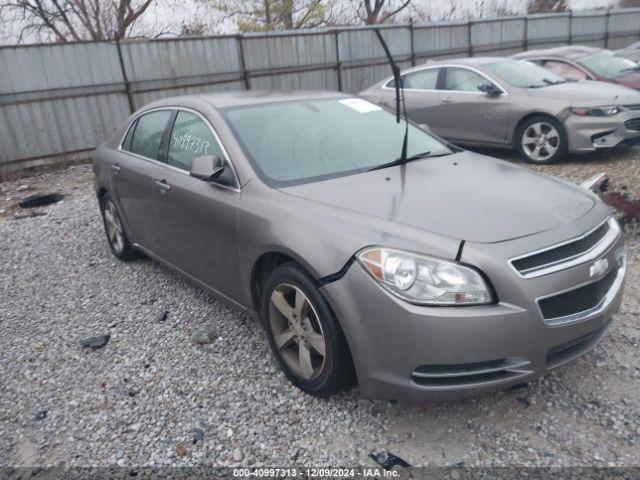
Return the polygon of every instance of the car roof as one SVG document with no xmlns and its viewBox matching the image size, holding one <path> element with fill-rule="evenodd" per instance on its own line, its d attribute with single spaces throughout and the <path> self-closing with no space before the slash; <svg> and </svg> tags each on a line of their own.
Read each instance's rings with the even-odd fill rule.
<svg viewBox="0 0 640 480">
<path fill-rule="evenodd" d="M 217 109 L 222 109 L 230 107 L 255 105 L 269 103 L 291 101 L 298 101 L 322 99 L 335 98 L 347 98 L 353 96 L 342 93 L 331 91 L 282 91 L 245 90 L 240 91 L 194 94 L 190 95 L 176 96 L 156 101 L 149 105 L 155 107 L 189 105 L 196 103 L 205 103 Z"/>
<path fill-rule="evenodd" d="M 521 59 L 543 57 L 551 57 L 562 58 L 570 60 L 574 60 L 582 58 L 589 55 L 603 51 L 603 49 L 589 46 L 575 46 L 564 46 L 545 49 L 531 50 L 517 54 L 515 57 Z"/>
<path fill-rule="evenodd" d="M 449 65 L 474 66 L 478 66 L 499 61 L 509 60 L 508 57 L 470 57 L 466 58 L 459 58 L 443 60 L 432 62 L 428 62 L 419 66 L 422 67 L 428 66 Z"/>
</svg>

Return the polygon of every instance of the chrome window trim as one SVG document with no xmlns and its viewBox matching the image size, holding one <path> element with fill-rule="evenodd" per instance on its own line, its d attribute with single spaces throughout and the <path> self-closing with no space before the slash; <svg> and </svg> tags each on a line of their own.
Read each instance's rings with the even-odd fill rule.
<svg viewBox="0 0 640 480">
<path fill-rule="evenodd" d="M 132 118 L 118 144 L 117 150 L 121 152 L 132 156 L 136 158 L 152 162 L 166 167 L 189 176 L 188 171 L 151 158 L 140 155 L 122 148 L 122 145 L 127 134 L 135 121 L 143 115 L 157 111 L 185 111 L 196 115 L 203 121 L 210 130 L 220 147 L 226 162 L 230 165 L 235 181 L 235 186 L 230 186 L 215 182 L 216 181 L 208 182 L 213 185 L 240 193 L 241 189 L 240 182 L 237 172 L 230 158 L 227 150 L 210 121 L 201 113 L 189 107 L 177 106 L 160 106 L 139 113 Z"/>
<path fill-rule="evenodd" d="M 621 229 L 614 217 L 610 216 L 596 226 L 580 236 L 568 240 L 560 243 L 511 258 L 507 261 L 510 267 L 519 277 L 528 279 L 534 278 L 564 270 L 583 263 L 593 260 L 599 256 L 615 242 L 621 233 Z M 538 268 L 526 270 L 523 272 L 517 270 L 513 263 L 518 260 L 549 251 L 580 240 L 588 236 L 602 226 L 605 223 L 609 223 L 610 228 L 602 239 L 588 250 L 586 252 L 551 263 Z"/>
<path fill-rule="evenodd" d="M 466 65 L 444 64 L 439 64 L 437 65 L 432 65 L 414 68 L 411 69 L 401 74 L 401 76 L 430 69 L 441 68 L 461 68 L 466 69 L 478 74 L 496 85 L 502 91 L 501 96 L 509 96 L 508 91 L 501 85 L 502 84 L 478 69 Z M 431 92 L 449 92 L 464 93 L 478 95 L 485 95 L 485 93 L 480 91 L 477 92 L 473 91 L 458 90 L 436 89 L 424 89 L 406 88 L 405 86 L 404 91 Z M 387 83 L 394 79 L 391 77 L 385 81 L 382 87 L 383 90 L 395 90 L 395 87 L 387 87 Z"/>
<path fill-rule="evenodd" d="M 614 268 L 618 269 L 616 277 L 610 288 L 597 305 L 589 309 L 569 315 L 545 319 L 542 314 L 539 301 L 575 290 L 588 285 L 598 282 L 611 272 L 610 270 L 599 278 L 564 290 L 536 298 L 536 304 L 541 317 L 546 325 L 554 327 L 559 326 L 563 326 L 587 320 L 602 313 L 608 308 L 615 298 L 622 285 L 625 275 L 627 266 L 626 263 L 626 256 L 620 257 Z"/>
</svg>

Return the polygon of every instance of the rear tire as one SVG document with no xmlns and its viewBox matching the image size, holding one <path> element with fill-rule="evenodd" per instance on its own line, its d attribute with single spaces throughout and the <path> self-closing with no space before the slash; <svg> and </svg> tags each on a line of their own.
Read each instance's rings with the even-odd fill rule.
<svg viewBox="0 0 640 480">
<path fill-rule="evenodd" d="M 520 153 L 523 159 L 529 163 L 538 164 L 552 164 L 564 157 L 568 151 L 568 140 L 563 126 L 555 119 L 551 117 L 543 115 L 539 115 L 528 119 L 519 127 L 514 139 L 515 147 Z"/>
<path fill-rule="evenodd" d="M 126 234 L 117 206 L 109 194 L 105 193 L 100 200 L 100 204 L 104 227 L 108 242 L 112 252 L 119 260 L 126 261 L 132 260 L 138 258 L 138 254 L 130 242 Z"/>
<path fill-rule="evenodd" d="M 349 350 L 343 333 L 328 303 L 319 291 L 311 277 L 295 263 L 287 263 L 275 268 L 266 280 L 261 301 L 260 316 L 272 351 L 285 376 L 296 386 L 310 395 L 326 397 L 348 386 L 354 376 Z"/>
</svg>

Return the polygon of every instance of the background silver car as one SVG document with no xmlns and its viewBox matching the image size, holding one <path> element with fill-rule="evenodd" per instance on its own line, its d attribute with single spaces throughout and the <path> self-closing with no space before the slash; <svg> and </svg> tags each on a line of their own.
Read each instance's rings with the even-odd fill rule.
<svg viewBox="0 0 640 480">
<path fill-rule="evenodd" d="M 640 137 L 640 93 L 625 87 L 597 82 L 571 82 L 530 62 L 501 58 L 475 57 L 432 63 L 407 70 L 402 75 L 409 118 L 420 124 L 428 124 L 432 131 L 453 142 L 470 145 L 507 147 L 519 150 L 525 160 L 536 163 L 551 163 L 561 158 L 568 152 L 585 152 L 635 141 Z M 394 106 L 395 92 L 393 79 L 387 79 L 360 93 L 361 96 L 388 107 Z"/>
</svg>

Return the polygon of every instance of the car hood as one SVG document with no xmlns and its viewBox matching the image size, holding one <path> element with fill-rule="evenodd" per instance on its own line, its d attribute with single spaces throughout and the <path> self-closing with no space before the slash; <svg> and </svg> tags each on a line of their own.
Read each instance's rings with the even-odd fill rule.
<svg viewBox="0 0 640 480">
<path fill-rule="evenodd" d="M 640 94 L 626 87 L 609 83 L 585 80 L 585 81 L 570 82 L 534 89 L 527 90 L 531 96 L 550 98 L 566 99 L 573 105 L 591 105 L 595 106 L 611 104 L 626 103 L 631 103 L 640 100 Z"/>
<path fill-rule="evenodd" d="M 357 215 L 374 217 L 460 240 L 484 243 L 498 242 L 523 237 L 565 225 L 576 220 L 591 210 L 595 203 L 592 197 L 578 186 L 536 173 L 490 157 L 469 152 L 462 152 L 447 156 L 415 161 L 403 167 L 396 167 L 279 189 L 284 193 L 352 212 Z"/>
<path fill-rule="evenodd" d="M 634 72 L 615 77 L 610 80 L 620 85 L 638 90 L 640 90 L 640 72 Z"/>
</svg>

